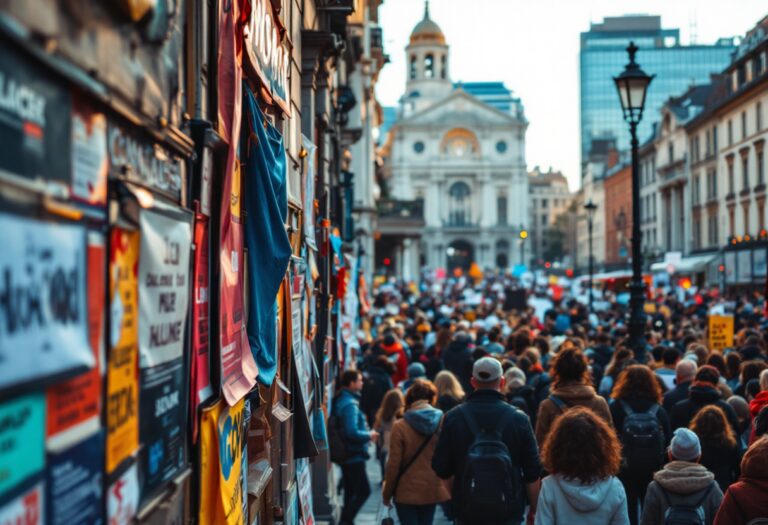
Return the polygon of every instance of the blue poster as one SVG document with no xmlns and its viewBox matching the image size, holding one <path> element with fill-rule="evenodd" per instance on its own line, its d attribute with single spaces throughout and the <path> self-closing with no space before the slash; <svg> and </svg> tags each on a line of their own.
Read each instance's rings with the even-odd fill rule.
<svg viewBox="0 0 768 525">
<path fill-rule="evenodd" d="M 102 473 L 104 466 L 104 433 L 100 431 L 63 452 L 49 454 L 46 478 L 46 512 L 48 525 L 100 525 L 104 523 L 102 512 Z"/>
<path fill-rule="evenodd" d="M 0 404 L 0 498 L 22 481 L 43 470 L 45 459 L 44 455 L 45 439 L 45 397 L 43 392 L 22 396 Z"/>
</svg>

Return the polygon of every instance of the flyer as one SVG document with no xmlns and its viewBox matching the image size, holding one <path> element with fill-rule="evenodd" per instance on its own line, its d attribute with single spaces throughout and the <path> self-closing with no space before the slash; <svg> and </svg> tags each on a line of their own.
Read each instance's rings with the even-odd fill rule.
<svg viewBox="0 0 768 525">
<path fill-rule="evenodd" d="M 108 154 L 107 141 L 107 121 L 104 113 L 94 110 L 86 100 L 78 96 L 73 96 L 73 102 L 71 126 L 72 144 L 71 152 L 72 164 L 72 194 L 74 198 L 95 205 L 105 205 L 107 198 Z"/>
<path fill-rule="evenodd" d="M 210 356 L 209 323 L 210 290 L 209 285 L 209 249 L 208 218 L 201 214 L 196 214 L 194 235 L 195 251 L 194 262 L 193 291 L 194 305 L 192 311 L 192 344 L 193 356 L 191 361 L 190 402 L 190 412 L 192 424 L 193 443 L 197 443 L 198 427 L 197 417 L 199 405 L 211 397 L 213 393 L 210 381 L 210 371 L 209 360 Z"/>
<path fill-rule="evenodd" d="M 0 507 L 0 524 L 7 525 L 15 525 L 19 524 L 28 525 L 42 525 L 45 523 L 44 502 L 44 492 L 43 483 L 39 482 L 13 499 L 4 506 Z"/>
<path fill-rule="evenodd" d="M 107 497 L 107 517 L 109 525 L 131 525 L 138 509 L 139 501 L 139 490 L 138 473 L 136 464 L 134 463 L 109 487 Z"/>
<path fill-rule="evenodd" d="M 45 396 L 41 393 L 33 393 L 10 400 L 0 404 L 0 463 L 0 498 L 24 480 L 43 470 L 45 462 L 44 450 L 45 428 Z"/>
</svg>

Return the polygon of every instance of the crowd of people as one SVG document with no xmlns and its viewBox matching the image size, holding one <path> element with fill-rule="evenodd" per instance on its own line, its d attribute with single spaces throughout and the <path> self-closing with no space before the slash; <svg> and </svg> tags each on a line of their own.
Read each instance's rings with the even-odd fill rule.
<svg viewBox="0 0 768 525">
<path fill-rule="evenodd" d="M 648 314 L 644 348 L 630 348 L 625 309 L 618 305 L 594 314 L 582 303 L 566 298 L 540 309 L 532 296 L 523 307 L 510 305 L 510 282 L 488 280 L 472 291 L 483 300 L 466 301 L 468 284 L 456 280 L 438 285 L 382 287 L 364 321 L 359 366 L 343 373 L 329 424 L 332 459 L 341 465 L 344 500 L 341 524 L 350 525 L 372 491 L 364 466 L 372 450 L 381 464 L 383 505 L 393 506 L 402 525 L 432 525 L 438 505 L 447 518 L 459 524 L 632 524 L 749 525 L 768 522 L 768 337 L 762 310 L 748 298 L 724 304 L 722 299 L 704 296 L 681 300 L 674 294 L 660 294 Z M 708 348 L 707 314 L 725 308 L 734 315 L 734 345 L 721 352 Z"/>
</svg>

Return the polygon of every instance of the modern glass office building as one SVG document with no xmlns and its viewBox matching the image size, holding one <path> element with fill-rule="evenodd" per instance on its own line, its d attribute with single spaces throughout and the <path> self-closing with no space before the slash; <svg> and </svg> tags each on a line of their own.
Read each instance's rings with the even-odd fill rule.
<svg viewBox="0 0 768 525">
<path fill-rule="evenodd" d="M 661 29 L 661 18 L 657 16 L 633 15 L 620 17 L 606 17 L 602 23 L 591 24 L 590 31 L 581 33 L 580 60 L 580 105 L 582 162 L 588 160 L 593 139 L 615 139 L 617 149 L 628 149 L 630 144 L 628 125 L 623 121 L 621 108 L 613 79 L 621 72 L 628 61 L 626 47 L 631 40 L 639 47 L 636 59 L 646 73 L 657 75 L 650 86 L 643 119 L 639 128 L 639 138 L 641 143 L 650 137 L 653 122 L 657 120 L 660 108 L 670 96 L 678 96 L 694 83 L 707 83 L 711 74 L 720 72 L 729 64 L 736 47 L 734 38 L 723 38 L 713 45 L 680 45 L 679 29 Z"/>
</svg>

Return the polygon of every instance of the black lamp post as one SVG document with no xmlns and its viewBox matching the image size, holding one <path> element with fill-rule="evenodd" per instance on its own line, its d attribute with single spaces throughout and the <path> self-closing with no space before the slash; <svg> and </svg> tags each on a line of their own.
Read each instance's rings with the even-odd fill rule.
<svg viewBox="0 0 768 525">
<path fill-rule="evenodd" d="M 645 340 L 645 315 L 644 311 L 645 293 L 645 286 L 642 279 L 642 257 L 640 221 L 640 201 L 637 127 L 642 117 L 648 87 L 654 77 L 645 73 L 634 60 L 638 49 L 631 41 L 627 49 L 629 56 L 629 62 L 622 73 L 614 79 L 622 107 L 624 119 L 629 124 L 631 137 L 632 181 L 632 280 L 630 286 L 629 344 L 634 351 L 636 360 L 641 363 L 645 362 L 646 345 Z"/>
<path fill-rule="evenodd" d="M 588 257 L 589 255 L 588 263 L 589 281 L 588 298 L 589 312 L 594 313 L 593 304 L 593 277 L 594 273 L 593 242 L 593 220 L 597 205 L 590 200 L 584 205 L 584 209 L 587 211 L 588 231 Z"/>
</svg>

